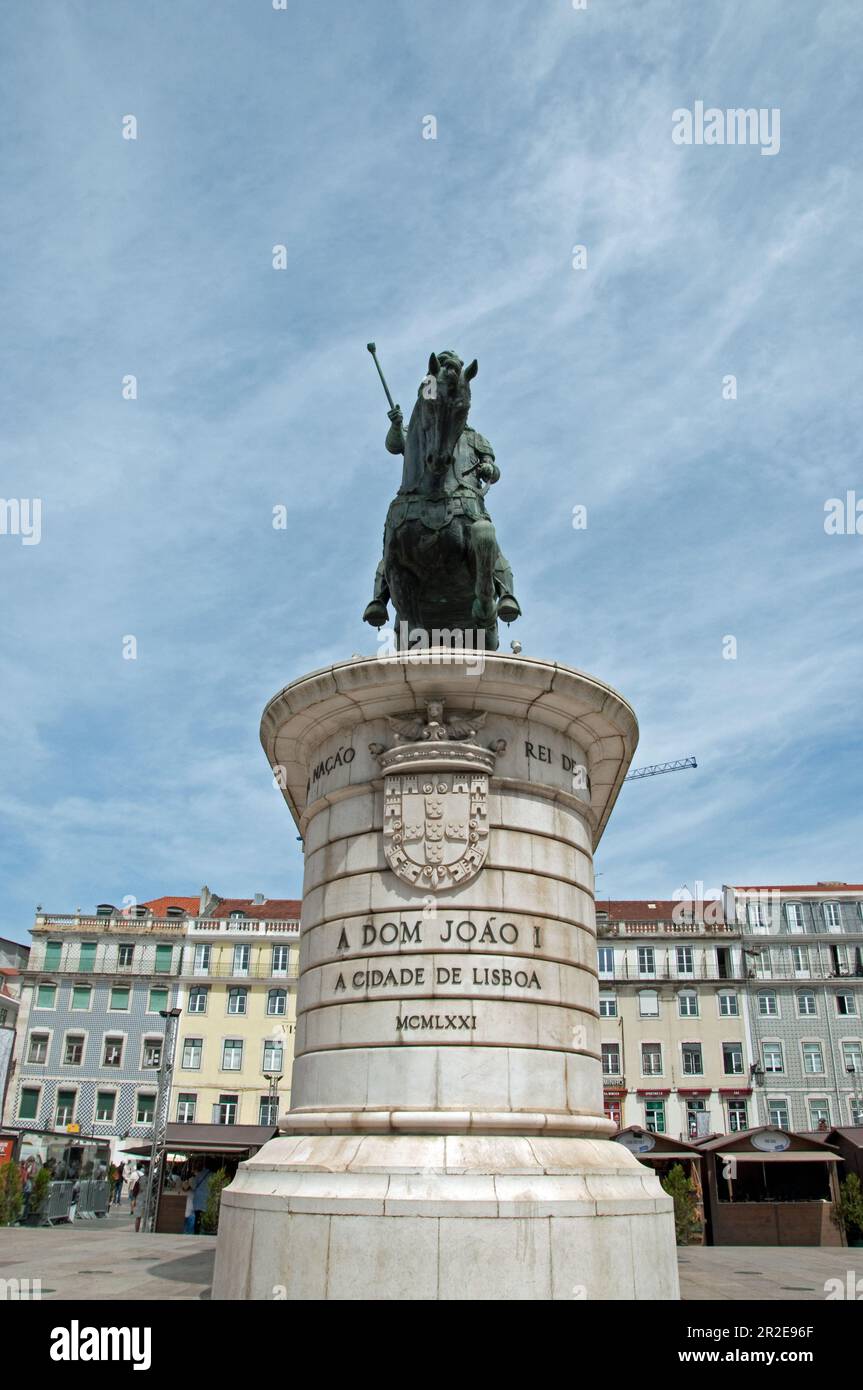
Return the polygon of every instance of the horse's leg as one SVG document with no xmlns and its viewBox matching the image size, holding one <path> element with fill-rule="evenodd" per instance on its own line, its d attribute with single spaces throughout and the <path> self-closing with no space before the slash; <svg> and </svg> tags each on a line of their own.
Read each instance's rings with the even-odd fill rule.
<svg viewBox="0 0 863 1390">
<path fill-rule="evenodd" d="M 472 524 L 470 531 L 470 540 L 474 563 L 475 577 L 475 595 L 472 607 L 472 616 L 485 631 L 487 647 L 492 650 L 497 650 L 498 638 L 496 618 L 496 595 L 494 583 L 494 571 L 498 551 L 496 534 L 492 522 L 487 518 L 482 518 Z"/>
</svg>

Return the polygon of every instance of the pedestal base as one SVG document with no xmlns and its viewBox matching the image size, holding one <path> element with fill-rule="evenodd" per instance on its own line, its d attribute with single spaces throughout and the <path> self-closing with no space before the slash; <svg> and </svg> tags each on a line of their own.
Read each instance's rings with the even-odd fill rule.
<svg viewBox="0 0 863 1390">
<path fill-rule="evenodd" d="M 605 1139 L 367 1135 L 273 1139 L 240 1168 L 222 1201 L 213 1295 L 217 1299 L 360 1300 L 666 1300 L 679 1298 L 671 1203 L 654 1175 L 619 1145 Z"/>
</svg>

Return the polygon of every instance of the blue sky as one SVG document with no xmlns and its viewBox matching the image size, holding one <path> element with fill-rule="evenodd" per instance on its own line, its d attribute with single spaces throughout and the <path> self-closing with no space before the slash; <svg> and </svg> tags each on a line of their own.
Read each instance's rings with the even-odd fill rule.
<svg viewBox="0 0 863 1390">
<path fill-rule="evenodd" d="M 2 11 L 3 165 L 0 497 L 43 499 L 41 544 L 0 534 L 0 935 L 25 938 L 37 902 L 56 912 L 210 886 L 226 896 L 298 894 L 302 868 L 294 829 L 257 742 L 261 708 L 292 677 L 377 644 L 362 619 L 398 465 L 383 449 L 387 408 L 364 343 L 374 337 L 397 400 L 411 401 L 431 348 L 479 358 L 471 422 L 492 440 L 503 476 L 488 501 L 525 610 L 515 634 L 529 654 L 567 662 L 611 682 L 634 704 L 642 730 L 636 765 L 695 753 L 699 769 L 625 787 L 597 857 L 600 894 L 668 897 L 684 883 L 861 881 L 862 536 L 824 534 L 824 501 L 854 488 L 861 499 L 861 14 L 856 0 L 726 0 L 721 4 L 550 0 L 292 1 L 279 13 L 265 0 L 56 1 Z M 781 109 L 781 150 L 770 158 L 752 146 L 677 146 L 671 139 L 673 110 L 704 104 Z M 138 377 L 138 400 L 121 399 L 122 377 Z M 272 246 L 287 246 L 287 269 L 272 269 Z M 574 505 L 588 506 L 587 529 L 572 529 Z M 587 246 L 587 269 L 572 268 L 573 245 Z M 138 119 L 136 142 L 120 135 L 126 114 Z M 123 636 L 137 637 L 137 660 L 123 660 Z M 276 504 L 288 507 L 287 529 L 272 529 Z M 737 638 L 737 660 L 722 659 L 724 636 Z M 437 118 L 437 140 L 421 138 L 425 116 Z M 727 374 L 738 378 L 737 400 L 721 396 Z"/>
</svg>

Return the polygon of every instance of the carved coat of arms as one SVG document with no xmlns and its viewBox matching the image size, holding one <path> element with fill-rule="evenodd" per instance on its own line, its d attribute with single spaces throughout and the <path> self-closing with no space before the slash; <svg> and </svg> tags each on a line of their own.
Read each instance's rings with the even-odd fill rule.
<svg viewBox="0 0 863 1390">
<path fill-rule="evenodd" d="M 427 719 L 390 719 L 398 744 L 388 752 L 381 745 L 371 745 L 371 751 L 379 757 L 384 773 L 383 847 L 388 865 L 400 879 L 422 890 L 436 891 L 470 881 L 482 868 L 488 852 L 488 809 L 489 779 L 501 741 L 490 750 L 470 742 L 486 717 L 475 712 L 443 721 L 443 702 L 429 701 Z"/>
</svg>

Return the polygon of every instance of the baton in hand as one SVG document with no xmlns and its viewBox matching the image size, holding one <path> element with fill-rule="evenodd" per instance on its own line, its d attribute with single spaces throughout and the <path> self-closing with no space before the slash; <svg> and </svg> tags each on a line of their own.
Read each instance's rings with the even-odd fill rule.
<svg viewBox="0 0 863 1390">
<path fill-rule="evenodd" d="M 367 349 L 372 356 L 386 394 L 391 411 L 397 409 L 390 392 L 379 362 L 376 355 L 376 346 L 374 342 L 367 343 Z"/>
</svg>

